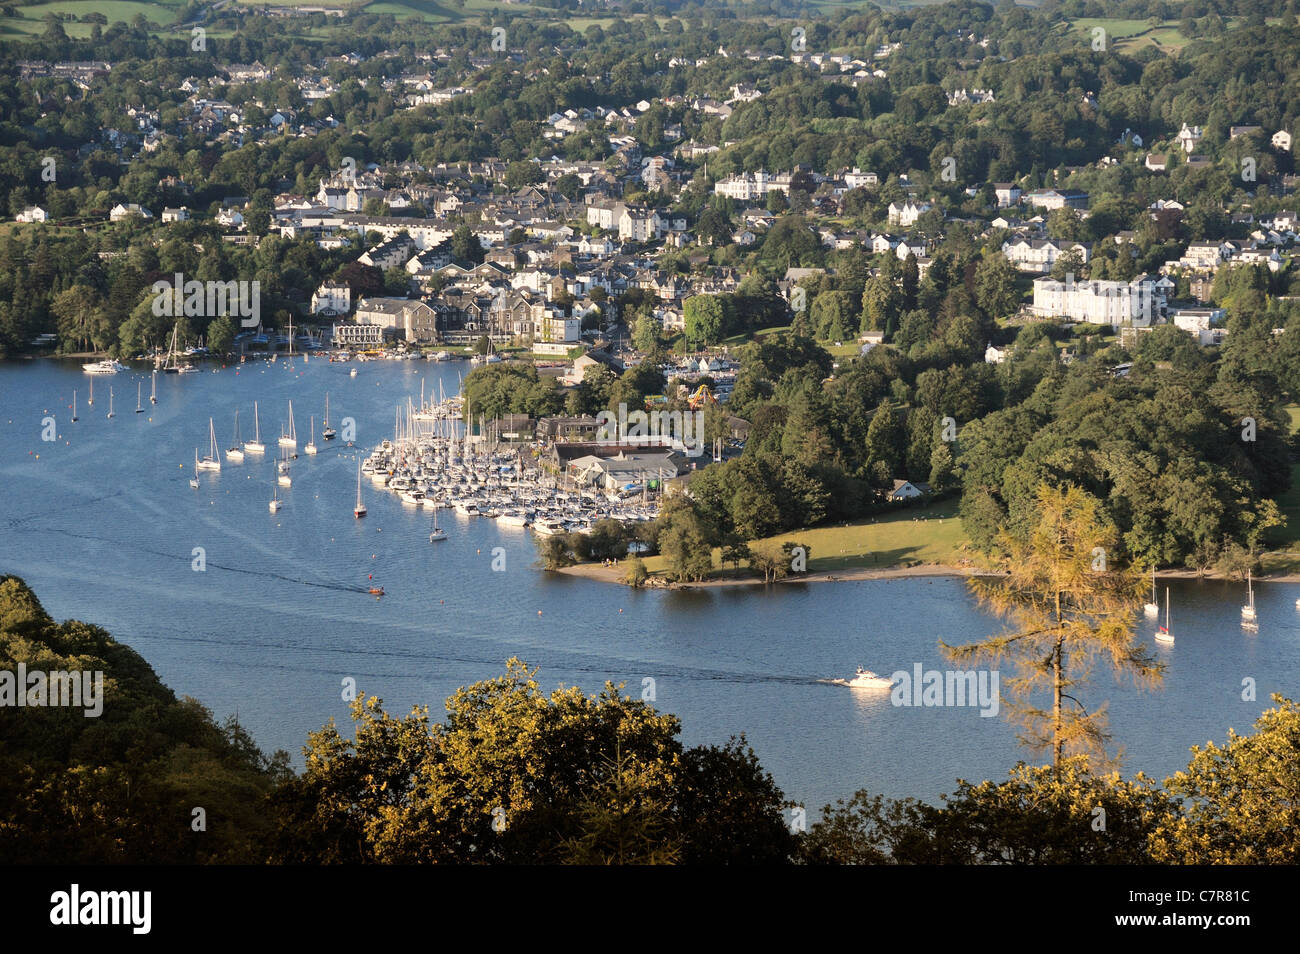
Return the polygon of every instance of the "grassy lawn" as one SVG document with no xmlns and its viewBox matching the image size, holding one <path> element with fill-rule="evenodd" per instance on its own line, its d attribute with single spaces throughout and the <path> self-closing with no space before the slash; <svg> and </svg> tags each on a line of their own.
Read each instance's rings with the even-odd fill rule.
<svg viewBox="0 0 1300 954">
<path fill-rule="evenodd" d="M 855 523 L 797 531 L 768 538 L 766 542 L 798 541 L 810 547 L 809 572 L 819 572 L 866 568 L 881 569 L 919 564 L 955 564 L 966 556 L 965 549 L 968 541 L 957 516 L 957 500 L 949 499 L 928 507 L 910 507 Z M 646 566 L 653 573 L 663 572 L 665 564 L 663 556 L 646 557 Z M 716 569 L 722 569 L 720 550 L 714 549 L 713 562 Z M 728 576 L 732 573 L 729 567 L 717 576 Z"/>
</svg>

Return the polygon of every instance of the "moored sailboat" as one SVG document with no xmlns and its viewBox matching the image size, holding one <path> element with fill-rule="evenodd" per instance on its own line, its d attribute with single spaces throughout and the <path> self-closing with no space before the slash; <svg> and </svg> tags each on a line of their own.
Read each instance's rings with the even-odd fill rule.
<svg viewBox="0 0 1300 954">
<path fill-rule="evenodd" d="M 1253 584 L 1252 575 L 1248 569 L 1248 603 L 1241 608 L 1241 613 L 1243 624 L 1256 622 L 1257 616 L 1253 591 Z"/>
<path fill-rule="evenodd" d="M 1166 589 L 1166 606 L 1165 623 L 1159 626 L 1154 638 L 1157 642 L 1169 644 L 1174 643 L 1174 637 L 1172 629 L 1170 606 L 1170 592 L 1168 586 Z"/>
<path fill-rule="evenodd" d="M 356 503 L 354 509 L 354 517 L 359 519 L 366 516 L 367 510 L 362 500 L 361 483 L 361 472 L 359 456 L 358 454 L 357 486 L 356 491 Z"/>
<path fill-rule="evenodd" d="M 305 452 L 309 455 L 317 455 L 317 447 L 314 441 L 314 415 L 311 419 L 311 429 L 309 432 L 309 439 L 304 448 Z"/>
<path fill-rule="evenodd" d="M 210 418 L 210 445 L 209 454 L 198 461 L 197 465 L 197 469 L 203 470 L 220 471 L 221 467 L 220 457 L 215 434 L 215 428 L 212 418 Z"/>
<path fill-rule="evenodd" d="M 137 407 L 135 413 L 143 413 L 142 400 L 142 382 L 138 382 L 137 393 Z"/>
<path fill-rule="evenodd" d="M 244 450 L 249 453 L 260 454 L 265 452 L 265 445 L 260 439 L 260 421 L 257 402 L 255 400 L 255 436 L 253 441 L 243 443 Z"/>
<path fill-rule="evenodd" d="M 282 424 L 282 433 L 278 441 L 279 446 L 283 447 L 296 449 L 297 445 L 296 433 L 293 416 L 292 401 L 288 401 L 288 430 L 284 433 Z"/>
<path fill-rule="evenodd" d="M 238 408 L 235 412 L 235 419 L 234 440 L 232 445 L 226 452 L 226 458 L 231 461 L 240 462 L 244 461 L 244 451 L 242 443 L 240 439 L 239 414 Z"/>
<path fill-rule="evenodd" d="M 110 405 L 109 410 L 107 414 L 107 418 L 111 418 L 115 417 L 114 406 L 113 404 L 114 394 L 112 387 L 110 385 Z"/>
<path fill-rule="evenodd" d="M 325 441 L 329 441 L 334 439 L 336 435 L 335 430 L 330 426 L 329 419 L 329 395 L 326 391 L 325 400 L 325 416 L 323 422 L 323 427 L 322 436 Z"/>
<path fill-rule="evenodd" d="M 1156 618 L 1159 614 L 1158 596 L 1156 590 L 1156 571 L 1153 563 L 1152 570 L 1152 586 L 1151 597 L 1149 601 L 1145 603 L 1143 608 L 1145 616 L 1149 618 Z"/>
</svg>

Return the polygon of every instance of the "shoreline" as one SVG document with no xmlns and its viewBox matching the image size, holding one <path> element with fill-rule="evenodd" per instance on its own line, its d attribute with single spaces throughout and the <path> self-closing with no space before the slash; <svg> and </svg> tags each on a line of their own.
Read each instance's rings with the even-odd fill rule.
<svg viewBox="0 0 1300 954">
<path fill-rule="evenodd" d="M 758 576 L 720 578 L 685 584 L 671 583 L 654 576 L 642 589 L 685 590 L 737 586 L 755 586 L 828 582 L 851 582 L 922 577 L 966 577 L 989 575 L 974 567 L 960 567 L 943 564 L 922 564 L 914 566 L 897 566 L 881 568 L 854 568 L 813 572 L 792 576 L 766 584 Z M 604 583 L 628 586 L 622 580 L 627 566 L 625 561 L 612 567 L 591 563 L 579 564 L 548 571 Z M 1212 580 L 1229 578 L 1214 572 L 1199 573 L 1189 569 L 1171 569 L 1157 572 L 1156 579 L 1180 580 L 1197 579 Z M 1255 582 L 1300 584 L 1300 573 L 1279 573 L 1255 577 Z"/>
</svg>

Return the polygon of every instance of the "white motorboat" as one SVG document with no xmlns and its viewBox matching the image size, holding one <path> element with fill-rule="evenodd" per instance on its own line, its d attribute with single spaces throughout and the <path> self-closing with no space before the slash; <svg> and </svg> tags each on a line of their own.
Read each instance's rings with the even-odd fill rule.
<svg viewBox="0 0 1300 954">
<path fill-rule="evenodd" d="M 536 523 L 531 527 L 535 533 L 542 535 L 558 535 L 566 533 L 567 530 L 564 524 L 556 521 L 545 521 Z"/>
<path fill-rule="evenodd" d="M 872 689 L 888 689 L 892 687 L 894 680 L 879 675 L 870 670 L 858 667 L 854 676 L 846 683 L 849 688 Z"/>
<path fill-rule="evenodd" d="M 83 371 L 90 374 L 114 374 L 126 369 L 115 360 L 103 360 L 101 361 L 83 364 Z"/>
<path fill-rule="evenodd" d="M 197 463 L 197 469 L 202 470 L 220 471 L 221 467 L 220 453 L 217 444 L 215 436 L 215 430 L 212 418 L 210 418 L 210 447 L 208 455 L 200 459 Z"/>
<path fill-rule="evenodd" d="M 354 377 L 354 379 L 357 375 L 357 369 L 353 368 L 354 369 L 350 369 L 350 377 Z"/>
<path fill-rule="evenodd" d="M 255 402 L 255 436 L 253 441 L 244 443 L 243 448 L 246 452 L 256 454 L 261 454 L 265 452 L 265 445 L 260 439 L 260 421 L 257 402 Z"/>
</svg>

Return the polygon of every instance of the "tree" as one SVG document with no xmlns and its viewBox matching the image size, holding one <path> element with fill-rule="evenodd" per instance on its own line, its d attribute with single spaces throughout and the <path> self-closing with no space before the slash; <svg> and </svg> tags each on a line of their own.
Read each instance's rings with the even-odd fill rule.
<svg viewBox="0 0 1300 954">
<path fill-rule="evenodd" d="M 361 696 L 351 705 L 356 740 L 345 739 L 331 723 L 309 737 L 304 774 L 276 792 L 271 803 L 275 831 L 270 854 L 276 863 L 637 863 L 724 859 L 753 862 L 787 860 L 794 846 L 781 818 L 782 795 L 745 745 L 685 750 L 679 740 L 680 722 L 609 682 L 599 694 L 587 695 L 575 686 L 542 693 L 534 670 L 512 657 L 503 675 L 460 689 L 446 701 L 446 721 L 431 724 L 426 707 L 416 707 L 402 720 L 388 715 L 377 698 Z"/>
<path fill-rule="evenodd" d="M 519 190 L 525 186 L 539 184 L 545 181 L 545 175 L 539 163 L 528 161 L 515 161 L 506 166 L 505 181 L 507 187 L 512 190 Z"/>
<path fill-rule="evenodd" d="M 1153 861 L 1149 847 L 1149 834 L 1177 814 L 1175 802 L 1151 780 L 1140 774 L 1132 781 L 1121 779 L 1117 773 L 1094 775 L 1084 757 L 1066 759 L 1058 769 L 1017 764 L 1006 781 L 960 782 L 957 793 L 944 796 L 942 808 L 908 799 L 887 800 L 863 790 L 832 808 L 828 805 L 799 848 L 802 859 L 809 864 L 1149 864 Z"/>
<path fill-rule="evenodd" d="M 900 472 L 905 447 L 904 431 L 893 402 L 886 398 L 879 406 L 873 415 L 867 432 L 863 458 L 868 465 L 883 463 L 887 474 L 892 476 Z"/>
<path fill-rule="evenodd" d="M 1107 657 L 1115 672 L 1132 675 L 1139 683 L 1156 684 L 1165 670 L 1136 639 L 1132 614 L 1145 588 L 1141 572 L 1132 567 L 1121 569 L 1109 563 L 1116 551 L 1116 529 L 1100 520 L 1097 501 L 1075 484 L 1060 490 L 1042 483 L 1036 496 L 1038 519 L 1024 539 L 1004 531 L 999 535 L 1006 578 L 971 580 L 971 588 L 982 604 L 1010 620 L 1012 627 L 1007 633 L 960 647 L 940 643 L 948 657 L 956 663 L 1011 660 L 1018 672 L 1009 682 L 1013 701 L 1007 707 L 1026 729 L 1020 741 L 1036 750 L 1051 748 L 1053 767 L 1060 768 L 1067 753 L 1105 752 L 1105 705 L 1088 710 L 1071 692 L 1098 657 Z M 1032 694 L 1046 687 L 1050 695 L 1049 709 L 1036 706 Z"/>
<path fill-rule="evenodd" d="M 662 509 L 657 521 L 659 549 L 667 561 L 670 578 L 682 582 L 697 582 L 707 577 L 712 570 L 712 544 L 695 506 L 691 501 L 674 499 Z"/>
<path fill-rule="evenodd" d="M 1016 288 L 1016 270 L 1003 254 L 990 251 L 976 268 L 975 281 L 975 299 L 978 306 L 990 320 L 994 320 L 1014 315 L 1019 308 L 1020 296 Z"/>
<path fill-rule="evenodd" d="M 217 316 L 209 325 L 207 332 L 207 346 L 212 353 L 220 355 L 228 353 L 232 346 L 236 332 L 236 327 L 234 322 L 229 316 Z"/>
<path fill-rule="evenodd" d="M 1300 708 L 1295 701 L 1274 694 L 1275 707 L 1263 712 L 1255 724 L 1255 734 L 1242 736 L 1229 729 L 1227 744 L 1192 748 L 1193 757 L 1188 769 L 1166 780 L 1166 788 L 1182 800 L 1183 814 L 1167 820 L 1152 835 L 1152 853 L 1157 864 L 1295 864 L 1300 861 L 1300 804 L 1294 795 L 1300 788 Z"/>
<path fill-rule="evenodd" d="M 661 347 L 663 324 L 659 319 L 649 315 L 641 317 L 637 320 L 633 334 L 633 346 L 644 354 L 648 354 Z"/>
<path fill-rule="evenodd" d="M 462 224 L 456 228 L 450 239 L 452 253 L 457 259 L 478 264 L 484 260 L 485 252 L 481 244 L 468 225 Z"/>
<path fill-rule="evenodd" d="M 722 338 L 725 320 L 722 301 L 719 296 L 706 294 L 689 297 L 684 302 L 684 318 L 686 338 L 697 346 L 717 343 Z"/>
</svg>

